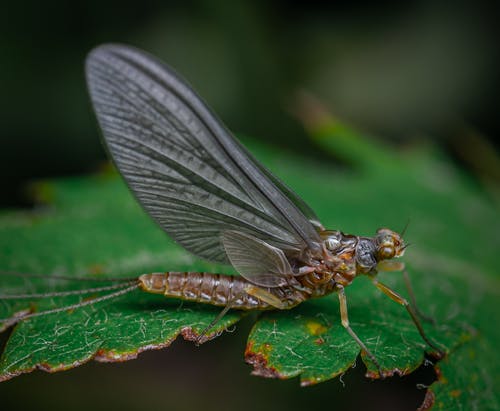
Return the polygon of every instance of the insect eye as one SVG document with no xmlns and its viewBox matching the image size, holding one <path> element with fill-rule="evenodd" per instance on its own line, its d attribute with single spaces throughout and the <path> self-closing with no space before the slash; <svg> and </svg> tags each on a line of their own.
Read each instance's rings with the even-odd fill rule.
<svg viewBox="0 0 500 411">
<path fill-rule="evenodd" d="M 394 257 L 395 255 L 395 251 L 394 247 L 390 246 L 385 246 L 379 249 L 379 258 L 382 259 L 390 259 Z"/>
</svg>

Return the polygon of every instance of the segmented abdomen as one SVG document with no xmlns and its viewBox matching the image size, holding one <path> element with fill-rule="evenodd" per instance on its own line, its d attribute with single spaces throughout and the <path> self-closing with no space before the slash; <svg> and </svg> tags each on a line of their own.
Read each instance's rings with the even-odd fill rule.
<svg viewBox="0 0 500 411">
<path fill-rule="evenodd" d="M 143 274 L 139 278 L 139 287 L 144 291 L 157 294 L 162 294 L 166 296 L 191 301 L 219 306 L 226 306 L 230 300 L 232 308 L 246 310 L 271 308 L 268 304 L 246 293 L 244 289 L 250 285 L 244 278 L 239 277 L 202 272 L 166 272 L 160 273 Z"/>
</svg>

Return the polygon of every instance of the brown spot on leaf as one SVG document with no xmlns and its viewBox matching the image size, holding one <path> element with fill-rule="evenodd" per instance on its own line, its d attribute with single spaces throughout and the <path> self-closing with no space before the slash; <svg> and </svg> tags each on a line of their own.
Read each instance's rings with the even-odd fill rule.
<svg viewBox="0 0 500 411">
<path fill-rule="evenodd" d="M 444 384 L 448 383 L 448 382 L 447 378 L 443 375 L 439 366 L 434 366 L 434 368 L 436 375 L 437 380 L 441 383 Z"/>
<path fill-rule="evenodd" d="M 257 376 L 268 378 L 275 378 L 284 379 L 285 377 L 278 372 L 274 367 L 268 367 L 268 358 L 267 354 L 272 348 L 269 344 L 265 344 L 260 348 L 264 348 L 263 352 L 254 352 L 253 350 L 254 342 L 250 341 L 247 345 L 245 352 L 245 361 L 249 364 L 253 366 L 253 370 L 251 374 Z"/>
<path fill-rule="evenodd" d="M 199 335 L 200 334 L 196 332 L 190 327 L 186 327 L 181 329 L 181 334 L 185 340 L 191 341 L 195 341 L 198 339 Z M 207 340 L 203 339 L 204 340 L 199 342 L 204 342 Z"/>
<path fill-rule="evenodd" d="M 383 376 L 381 377 L 378 372 L 379 371 L 375 371 L 367 370 L 366 374 L 364 375 L 368 378 L 373 379 L 378 379 L 387 377 L 392 376 L 389 372 L 381 371 L 383 372 Z"/>
<path fill-rule="evenodd" d="M 315 344 L 320 345 L 324 344 L 325 340 L 321 337 L 320 337 L 315 340 L 314 341 Z"/>
<path fill-rule="evenodd" d="M 96 353 L 93 360 L 100 362 L 122 362 L 134 359 L 136 359 L 138 355 L 138 352 L 120 353 L 113 350 L 109 350 L 100 349 Z"/>
<path fill-rule="evenodd" d="M 39 369 L 47 372 L 51 372 L 54 368 L 53 366 L 48 363 L 44 362 L 43 362 L 37 365 L 38 370 Z"/>
<path fill-rule="evenodd" d="M 427 391 L 423 401 L 421 405 L 417 410 L 418 411 L 426 411 L 430 410 L 433 406 L 435 402 L 435 395 L 432 391 L 428 390 Z"/>
<path fill-rule="evenodd" d="M 367 378 L 375 379 L 386 378 L 394 377 L 392 376 L 397 375 L 401 377 L 406 375 L 410 373 L 412 370 L 407 368 L 405 369 L 401 369 L 395 368 L 393 369 L 383 369 L 382 372 L 382 376 L 380 376 L 378 370 L 367 370 L 367 371 L 365 375 Z"/>
</svg>

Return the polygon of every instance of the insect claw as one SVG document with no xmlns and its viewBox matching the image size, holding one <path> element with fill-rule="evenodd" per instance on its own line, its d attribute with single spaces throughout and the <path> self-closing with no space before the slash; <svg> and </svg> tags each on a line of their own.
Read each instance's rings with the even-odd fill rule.
<svg viewBox="0 0 500 411">
<path fill-rule="evenodd" d="M 378 366 L 378 371 L 380 379 L 385 379 L 386 377 L 386 375 L 382 370 L 380 366 Z"/>
<path fill-rule="evenodd" d="M 202 344 L 210 340 L 211 338 L 207 334 L 210 330 L 212 328 L 211 324 L 209 327 L 207 327 L 204 329 L 202 331 L 197 337 L 194 341 L 195 345 L 198 347 Z"/>
<path fill-rule="evenodd" d="M 383 372 L 382 368 L 376 359 L 371 353 L 367 352 L 364 353 L 370 358 L 373 363 L 377 368 L 377 369 L 379 376 L 380 379 L 384 379 L 386 378 L 386 374 Z"/>
<path fill-rule="evenodd" d="M 375 360 L 370 357 L 374 366 L 377 368 L 377 372 L 373 372 L 369 371 L 368 370 L 367 375 L 369 378 L 378 379 L 376 378 L 383 379 L 384 379 L 388 376 L 382 369 L 379 363 Z M 378 377 L 377 378 L 377 373 L 378 373 Z"/>
<path fill-rule="evenodd" d="M 201 335 L 199 336 L 198 336 L 194 342 L 196 347 L 198 347 L 205 342 L 206 342 L 206 336 L 202 335 Z"/>
</svg>

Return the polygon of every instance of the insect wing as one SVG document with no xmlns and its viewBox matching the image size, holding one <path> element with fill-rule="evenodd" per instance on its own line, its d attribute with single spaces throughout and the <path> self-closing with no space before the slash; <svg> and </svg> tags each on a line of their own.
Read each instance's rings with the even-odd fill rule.
<svg viewBox="0 0 500 411">
<path fill-rule="evenodd" d="M 277 188 L 283 192 L 294 204 L 303 214 L 317 229 L 319 231 L 326 230 L 322 224 L 316 214 L 307 203 L 282 181 L 273 174 L 253 157 L 253 156 L 238 140 L 234 140 L 238 143 L 239 147 L 251 161 L 260 168 L 263 173 L 275 184 Z"/>
<path fill-rule="evenodd" d="M 213 261 L 228 262 L 221 240 L 221 232 L 229 230 L 245 232 L 277 248 L 299 252 L 308 249 L 319 249 L 320 239 L 314 227 L 293 200 L 299 197 L 279 190 L 285 186 L 247 153 L 192 89 L 168 67 L 150 56 L 136 49 L 118 45 L 103 45 L 92 51 L 87 59 L 86 70 L 89 91 L 106 144 L 119 170 L 142 205 L 164 230 L 188 250 L 201 257 Z"/>
<path fill-rule="evenodd" d="M 245 278 L 254 284 L 270 288 L 284 286 L 288 283 L 287 278 L 291 276 L 293 271 L 285 255 L 282 250 L 272 246 L 261 240 L 247 234 L 234 231 L 225 231 L 222 235 L 223 244 L 231 265 Z"/>
</svg>

